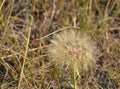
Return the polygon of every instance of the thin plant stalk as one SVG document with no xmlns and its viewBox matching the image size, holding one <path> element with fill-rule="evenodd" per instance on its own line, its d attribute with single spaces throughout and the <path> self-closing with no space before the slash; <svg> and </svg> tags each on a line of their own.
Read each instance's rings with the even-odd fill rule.
<svg viewBox="0 0 120 89">
<path fill-rule="evenodd" d="M 28 27 L 28 37 L 26 47 L 25 54 L 22 67 L 20 75 L 20 81 L 19 79 L 18 89 L 20 89 L 21 83 L 23 78 L 24 70 L 25 65 L 27 56 L 29 45 L 31 32 L 31 28 L 32 22 L 30 23 L 30 27 Z"/>
<path fill-rule="evenodd" d="M 74 89 L 78 89 L 76 77 L 77 75 L 76 76 L 75 65 L 74 68 L 73 72 L 74 70 L 74 76 L 73 74 L 74 78 Z"/>
</svg>

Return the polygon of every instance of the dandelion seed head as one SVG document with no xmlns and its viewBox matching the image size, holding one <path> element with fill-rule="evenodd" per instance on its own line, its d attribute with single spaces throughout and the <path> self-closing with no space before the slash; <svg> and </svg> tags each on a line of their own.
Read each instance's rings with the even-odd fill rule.
<svg viewBox="0 0 120 89">
<path fill-rule="evenodd" d="M 89 67 L 93 67 L 91 66 L 96 63 L 97 58 L 96 53 L 97 55 L 97 49 L 95 43 L 96 42 L 93 42 L 91 38 L 85 34 L 81 34 L 80 31 L 72 30 L 65 30 L 60 33 L 55 34 L 52 40 L 51 39 L 51 43 L 48 48 L 48 53 L 49 51 L 51 60 L 55 62 L 56 64 L 61 65 L 65 65 L 70 66 L 74 64 L 75 62 L 77 66 L 78 67 L 85 69 L 83 70 L 88 70 Z"/>
</svg>

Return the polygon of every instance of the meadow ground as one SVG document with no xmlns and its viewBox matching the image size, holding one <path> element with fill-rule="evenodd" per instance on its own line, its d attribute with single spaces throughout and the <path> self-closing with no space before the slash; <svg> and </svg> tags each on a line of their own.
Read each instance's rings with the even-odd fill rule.
<svg viewBox="0 0 120 89">
<path fill-rule="evenodd" d="M 0 0 L 0 89 L 120 89 L 120 0 Z M 61 69 L 59 67 L 55 67 L 49 60 L 49 54 L 47 50 L 53 35 L 63 30 L 68 30 L 66 29 L 71 29 L 80 31 L 81 33 L 85 33 L 90 36 L 95 43 L 99 52 L 97 53 L 98 58 L 97 62 L 93 68 L 87 72 L 83 70 L 80 74 L 79 79 L 73 80 L 72 75 L 73 71 Z M 78 87 L 74 87 L 72 83 L 76 81 Z"/>
</svg>

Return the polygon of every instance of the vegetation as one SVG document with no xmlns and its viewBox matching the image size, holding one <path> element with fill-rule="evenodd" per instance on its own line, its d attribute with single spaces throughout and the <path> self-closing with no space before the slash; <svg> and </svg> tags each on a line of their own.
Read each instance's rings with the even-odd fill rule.
<svg viewBox="0 0 120 89">
<path fill-rule="evenodd" d="M 120 0 L 0 0 L 0 89 L 120 89 Z M 76 30 L 83 34 L 88 34 L 96 45 L 98 51 L 97 56 L 98 59 L 95 65 L 87 71 L 83 69 L 79 69 L 75 66 L 69 69 L 64 69 L 66 65 L 61 68 L 54 63 L 50 61 L 50 54 L 48 50 L 51 42 L 50 41 L 57 32 L 57 34 L 64 30 L 70 30 L 68 29 Z M 77 74 L 74 70 L 79 71 Z"/>
</svg>

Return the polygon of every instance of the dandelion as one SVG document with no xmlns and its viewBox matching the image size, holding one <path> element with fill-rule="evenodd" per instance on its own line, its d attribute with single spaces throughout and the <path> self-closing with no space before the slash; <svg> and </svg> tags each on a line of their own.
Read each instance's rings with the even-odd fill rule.
<svg viewBox="0 0 120 89">
<path fill-rule="evenodd" d="M 81 34 L 80 31 L 74 30 L 65 30 L 61 32 L 54 35 L 53 40 L 52 38 L 51 43 L 48 49 L 48 52 L 49 50 L 51 60 L 55 62 L 58 65 L 66 66 L 71 67 L 71 65 L 75 67 L 77 68 L 75 69 L 81 68 L 85 70 L 87 70 L 95 64 L 97 59 L 96 55 L 97 51 L 95 43 L 92 41 L 90 37 L 85 34 Z"/>
</svg>

